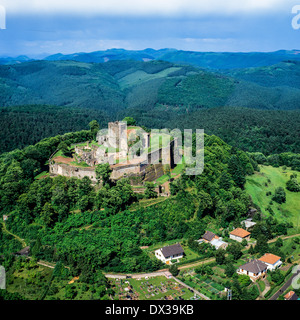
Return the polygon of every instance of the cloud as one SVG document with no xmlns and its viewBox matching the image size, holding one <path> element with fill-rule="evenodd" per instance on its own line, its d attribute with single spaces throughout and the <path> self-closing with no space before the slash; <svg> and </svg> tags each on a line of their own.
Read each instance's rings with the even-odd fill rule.
<svg viewBox="0 0 300 320">
<path fill-rule="evenodd" d="M 6 8 L 8 13 L 21 14 L 52 13 L 50 14 L 88 14 L 107 15 L 146 16 L 159 15 L 163 16 L 202 15 L 208 14 L 223 15 L 238 14 L 277 11 L 284 9 L 289 11 L 296 0 L 230 0 L 226 1 L 222 0 L 128 0 L 80 0 L 82 1 L 73 0 L 0 0 L 0 3 Z"/>
</svg>

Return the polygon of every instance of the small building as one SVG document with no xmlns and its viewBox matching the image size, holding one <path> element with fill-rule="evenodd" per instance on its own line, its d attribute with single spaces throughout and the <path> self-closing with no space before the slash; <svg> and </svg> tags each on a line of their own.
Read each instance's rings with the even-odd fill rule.
<svg viewBox="0 0 300 320">
<path fill-rule="evenodd" d="M 155 251 L 155 254 L 156 258 L 167 264 L 171 264 L 172 263 L 171 260 L 176 259 L 178 260 L 184 256 L 184 251 L 180 244 L 178 243 L 176 244 L 164 247 Z"/>
<path fill-rule="evenodd" d="M 22 256 L 29 256 L 30 250 L 30 246 L 26 246 L 26 247 L 15 253 L 15 255 Z"/>
<path fill-rule="evenodd" d="M 3 221 L 7 221 L 8 217 L 10 216 L 6 215 L 3 215 Z"/>
<path fill-rule="evenodd" d="M 228 243 L 223 241 L 220 237 L 219 239 L 214 239 L 209 243 L 213 246 L 218 250 L 220 248 L 224 249 L 225 251 L 228 246 Z"/>
<path fill-rule="evenodd" d="M 212 232 L 208 231 L 206 231 L 204 235 L 202 237 L 203 241 L 207 243 L 209 243 L 213 240 L 215 239 L 219 239 L 219 237 Z"/>
<path fill-rule="evenodd" d="M 298 297 L 294 291 L 292 291 L 288 292 L 284 297 L 284 300 L 298 300 Z"/>
<path fill-rule="evenodd" d="M 270 253 L 267 253 L 262 256 L 262 257 L 257 260 L 259 260 L 263 262 L 268 265 L 268 270 L 272 271 L 278 268 L 282 265 L 281 258 L 281 257 L 275 255 Z"/>
<path fill-rule="evenodd" d="M 244 225 L 246 229 L 246 230 L 255 225 L 256 225 L 256 222 L 254 222 L 253 223 L 252 218 L 248 218 L 250 219 L 247 219 L 241 222 L 242 227 Z"/>
<path fill-rule="evenodd" d="M 237 270 L 237 273 L 243 275 L 248 275 L 253 282 L 260 278 L 264 278 L 267 272 L 267 270 L 268 266 L 263 262 L 259 260 L 255 259 L 245 264 L 240 266 Z"/>
<path fill-rule="evenodd" d="M 230 238 L 239 242 L 242 242 L 243 239 L 246 239 L 248 242 L 250 239 L 250 235 L 251 233 L 241 228 L 237 228 L 230 232 Z"/>
</svg>

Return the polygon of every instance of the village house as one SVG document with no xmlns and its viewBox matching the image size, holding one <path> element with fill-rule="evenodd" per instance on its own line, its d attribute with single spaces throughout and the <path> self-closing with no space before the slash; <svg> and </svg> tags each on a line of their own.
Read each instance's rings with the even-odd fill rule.
<svg viewBox="0 0 300 320">
<path fill-rule="evenodd" d="M 213 246 L 217 249 L 217 250 L 221 248 L 225 250 L 226 250 L 227 246 L 228 248 L 228 243 L 223 241 L 222 238 L 218 238 L 220 239 L 214 239 L 209 243 Z"/>
<path fill-rule="evenodd" d="M 253 218 L 249 218 L 241 222 L 241 225 L 245 227 L 247 231 L 250 227 L 251 227 L 257 224 L 255 223 L 257 222 L 253 222 L 252 219 Z"/>
<path fill-rule="evenodd" d="M 237 228 L 230 232 L 230 239 L 237 240 L 235 241 L 242 242 L 243 239 L 246 239 L 248 242 L 250 239 L 250 235 L 251 233 L 241 228 Z"/>
<path fill-rule="evenodd" d="M 263 262 L 259 260 L 255 259 L 245 264 L 240 266 L 237 270 L 237 273 L 241 275 L 248 275 L 253 282 L 260 278 L 264 278 L 267 272 L 268 265 Z"/>
<path fill-rule="evenodd" d="M 171 260 L 175 259 L 177 260 L 183 257 L 184 255 L 184 251 L 180 244 L 178 243 L 176 244 L 164 247 L 155 251 L 155 254 L 156 258 L 160 260 L 164 263 L 168 264 L 172 264 Z"/>
<path fill-rule="evenodd" d="M 284 297 L 284 300 L 299 300 L 299 299 L 295 292 L 293 291 L 288 292 Z"/>
<path fill-rule="evenodd" d="M 197 240 L 198 243 L 204 243 L 202 242 L 209 243 L 217 249 L 221 248 L 225 250 L 227 248 L 228 244 L 221 239 L 223 238 L 220 238 L 212 232 L 208 231 L 206 231 L 204 235 L 203 234 L 202 239 Z"/>
<path fill-rule="evenodd" d="M 212 232 L 208 231 L 206 231 L 204 235 L 203 234 L 202 238 L 205 243 L 209 243 L 213 240 L 215 239 L 219 239 L 219 237 Z"/>
<path fill-rule="evenodd" d="M 280 259 L 282 258 L 273 254 L 268 253 L 264 254 L 261 258 L 257 259 L 263 262 L 268 266 L 268 270 L 272 271 L 278 268 L 283 264 Z"/>
</svg>

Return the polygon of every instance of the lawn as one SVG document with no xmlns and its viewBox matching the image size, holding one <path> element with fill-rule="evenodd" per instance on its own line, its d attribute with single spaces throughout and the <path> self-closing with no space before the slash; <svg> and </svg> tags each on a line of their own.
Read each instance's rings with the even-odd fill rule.
<svg viewBox="0 0 300 320">
<path fill-rule="evenodd" d="M 280 222 L 293 222 L 294 228 L 289 230 L 290 234 L 299 232 L 300 197 L 300 193 L 291 192 L 285 188 L 291 174 L 297 172 L 289 169 L 283 170 L 283 167 L 276 168 L 269 166 L 260 166 L 260 172 L 248 177 L 245 188 L 252 198 L 253 202 L 261 208 L 262 212 L 265 216 L 269 216 L 270 212 L 266 209 L 269 205 L 274 212 L 273 217 L 277 219 Z M 274 200 L 270 205 L 275 189 L 279 187 L 283 187 L 286 193 L 286 202 L 282 204 L 278 204 Z M 268 196 L 265 194 L 270 191 L 273 195 Z"/>
</svg>

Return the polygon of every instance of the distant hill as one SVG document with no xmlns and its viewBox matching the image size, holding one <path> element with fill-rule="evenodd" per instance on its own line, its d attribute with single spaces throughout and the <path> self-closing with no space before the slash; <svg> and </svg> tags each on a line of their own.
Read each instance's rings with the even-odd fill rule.
<svg viewBox="0 0 300 320">
<path fill-rule="evenodd" d="M 138 61 L 118 60 L 105 63 L 90 63 L 64 60 L 62 61 L 36 61 L 0 66 L 0 106 L 5 107 L 9 106 L 42 104 L 71 107 L 94 108 L 115 115 L 125 109 L 136 108 L 145 110 L 158 109 L 176 110 L 180 109 L 190 112 L 204 108 L 228 106 L 243 107 L 262 109 L 279 109 L 284 110 L 300 108 L 300 62 L 284 62 L 274 66 L 249 69 L 239 69 L 235 71 L 214 72 L 189 66 L 162 61 L 154 61 L 146 62 Z"/>
<path fill-rule="evenodd" d="M 248 53 L 234 52 L 201 52 L 187 51 L 172 49 L 162 49 L 160 50 L 148 49 L 137 51 L 118 49 L 112 49 L 104 51 L 99 51 L 88 53 L 76 53 L 67 55 L 57 54 L 44 58 L 51 61 L 56 60 L 71 60 L 92 63 L 101 63 L 116 60 L 129 60 L 142 61 L 146 62 L 150 60 L 161 60 L 176 63 L 187 64 L 202 68 L 219 69 L 229 69 L 268 66 L 278 63 L 285 60 L 293 60 L 300 61 L 300 50 L 282 50 L 274 52 L 252 52 Z"/>
</svg>

